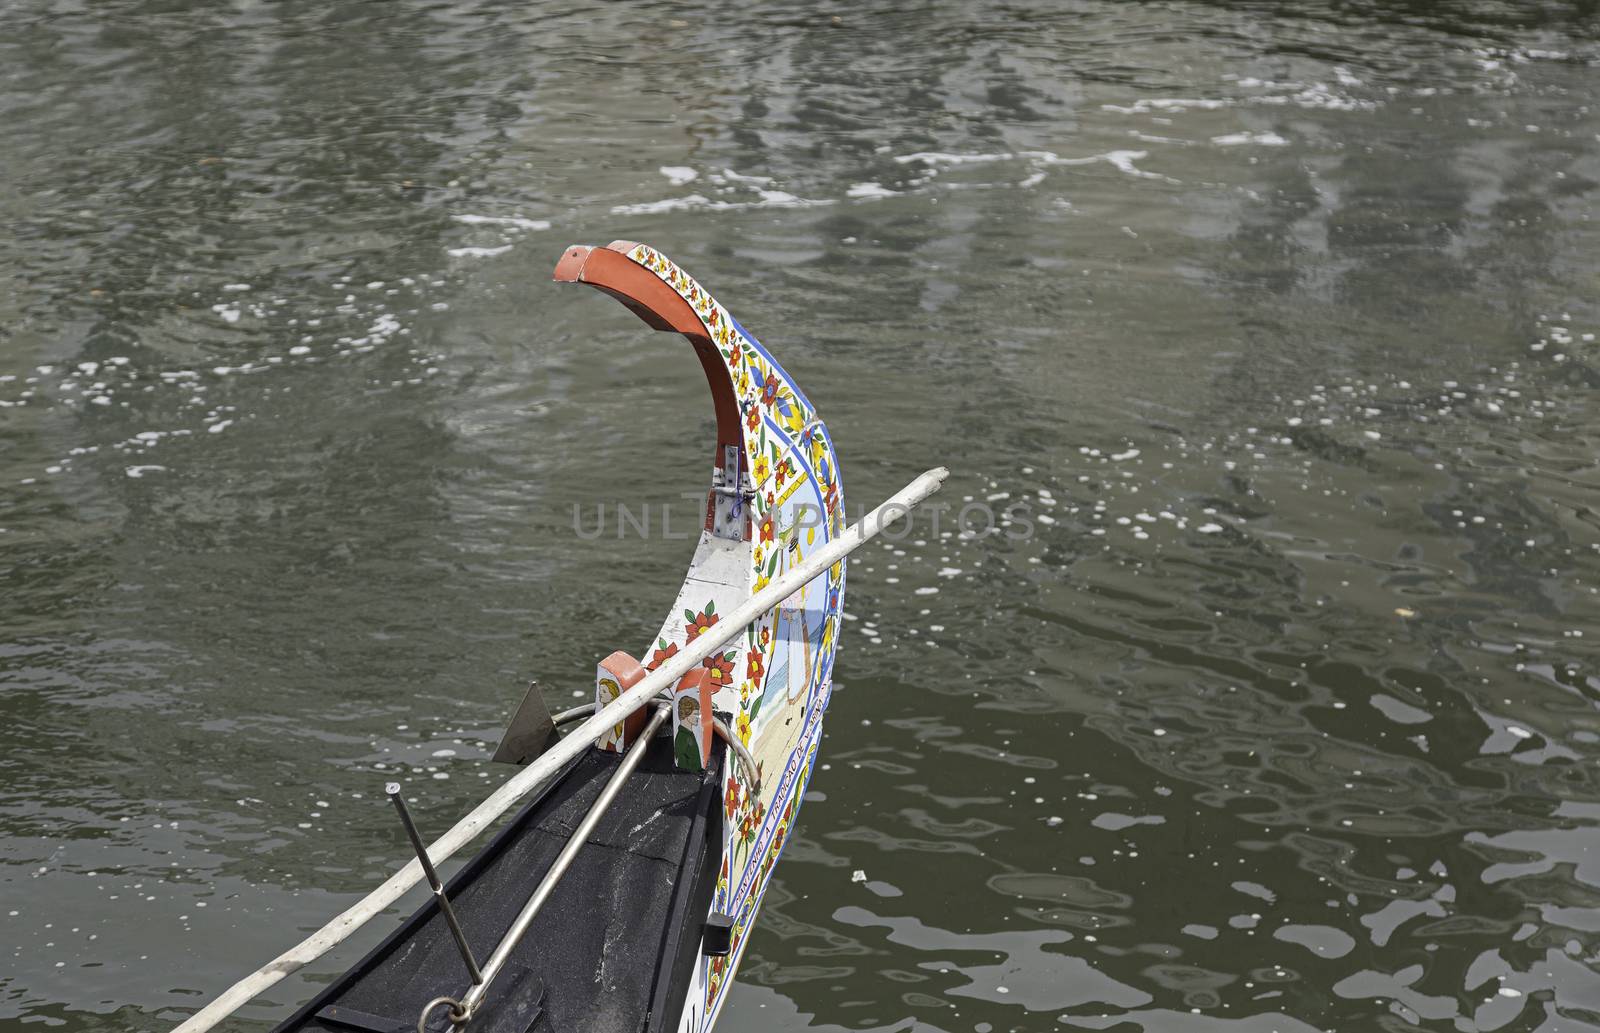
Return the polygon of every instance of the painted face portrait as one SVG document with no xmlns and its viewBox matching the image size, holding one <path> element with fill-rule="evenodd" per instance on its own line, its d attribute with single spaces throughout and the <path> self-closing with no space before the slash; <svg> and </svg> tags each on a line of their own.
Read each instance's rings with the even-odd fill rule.
<svg viewBox="0 0 1600 1033">
<path fill-rule="evenodd" d="M 603 677 L 599 682 L 600 691 L 606 698 L 607 704 L 616 700 L 622 695 L 622 689 L 617 681 Z M 622 722 L 613 727 L 612 734 L 619 742 L 623 739 L 625 732 L 625 726 Z"/>
</svg>

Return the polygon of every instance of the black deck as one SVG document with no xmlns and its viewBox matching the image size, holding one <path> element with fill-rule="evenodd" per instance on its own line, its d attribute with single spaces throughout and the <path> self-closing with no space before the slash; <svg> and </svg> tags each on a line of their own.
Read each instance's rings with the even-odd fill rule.
<svg viewBox="0 0 1600 1033">
<path fill-rule="evenodd" d="M 676 1026 L 693 961 L 697 956 L 720 856 L 720 742 L 711 773 L 677 771 L 669 740 L 659 736 L 533 923 L 467 1029 L 472 1033 L 655 1033 Z M 592 749 L 580 757 L 447 884 L 448 893 L 480 965 L 485 961 L 619 764 L 620 755 Z M 430 999 L 463 996 L 471 979 L 432 900 L 382 944 L 276 1031 L 415 1033 L 419 1012 Z M 441 1006 L 429 1028 L 448 1029 Z"/>
</svg>

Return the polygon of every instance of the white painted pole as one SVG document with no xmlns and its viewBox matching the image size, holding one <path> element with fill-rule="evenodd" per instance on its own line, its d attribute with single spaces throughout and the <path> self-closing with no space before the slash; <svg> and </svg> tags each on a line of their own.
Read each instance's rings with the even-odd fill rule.
<svg viewBox="0 0 1600 1033">
<path fill-rule="evenodd" d="M 777 579 L 708 629 L 632 688 L 593 715 L 507 781 L 428 848 L 428 855 L 436 866 L 471 841 L 493 821 L 568 764 L 602 734 L 673 685 L 706 657 L 745 631 L 745 627 L 778 605 L 781 601 L 879 533 L 940 487 L 949 471 L 941 466 L 926 472 L 807 558 L 800 566 Z M 420 862 L 414 858 L 379 887 L 296 946 L 238 982 L 176 1028 L 172 1033 L 203 1033 L 286 976 L 318 958 L 389 907 L 423 878 Z"/>
</svg>

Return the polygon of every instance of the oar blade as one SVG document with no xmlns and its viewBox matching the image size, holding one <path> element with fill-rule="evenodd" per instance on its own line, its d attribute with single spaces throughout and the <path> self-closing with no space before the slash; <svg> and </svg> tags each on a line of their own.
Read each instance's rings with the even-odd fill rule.
<svg viewBox="0 0 1600 1033">
<path fill-rule="evenodd" d="M 537 682 L 533 682 L 516 710 L 492 758 L 492 761 L 522 766 L 542 755 L 557 738 L 553 718 L 542 697 Z"/>
</svg>

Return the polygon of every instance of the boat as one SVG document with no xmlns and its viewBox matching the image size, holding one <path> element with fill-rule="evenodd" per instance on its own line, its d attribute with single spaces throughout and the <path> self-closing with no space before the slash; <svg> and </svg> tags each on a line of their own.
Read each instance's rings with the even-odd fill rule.
<svg viewBox="0 0 1600 1033">
<path fill-rule="evenodd" d="M 303 942 L 226 991 L 176 1028 L 179 1033 L 203 1033 L 285 975 L 318 958 L 425 880 L 433 895 L 380 944 L 276 1028 L 277 1033 L 441 1033 L 704 1033 L 717 1019 L 814 768 L 841 634 L 847 556 L 939 486 L 947 472 L 935 467 L 847 529 L 839 462 L 827 427 L 808 398 L 772 354 L 693 278 L 652 246 L 621 241 L 601 247 L 572 246 L 558 260 L 554 280 L 587 285 L 615 298 L 652 328 L 686 337 L 708 380 L 715 417 L 715 441 L 700 533 L 677 600 L 652 641 L 637 657 L 620 649 L 596 662 L 593 703 L 553 716 L 535 685 L 517 708 L 495 757 L 520 769 L 437 842 L 426 846 L 397 783 L 386 791 L 417 855 L 385 883 Z M 436 867 L 515 806 L 517 812 L 446 882 Z"/>
</svg>

